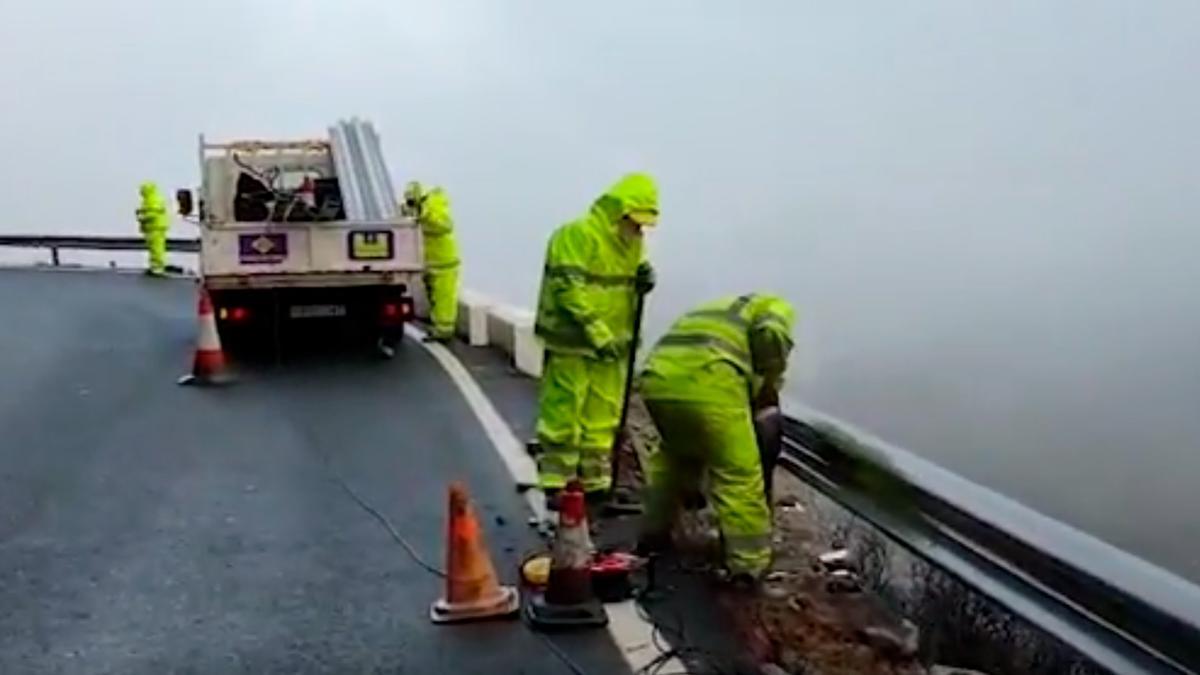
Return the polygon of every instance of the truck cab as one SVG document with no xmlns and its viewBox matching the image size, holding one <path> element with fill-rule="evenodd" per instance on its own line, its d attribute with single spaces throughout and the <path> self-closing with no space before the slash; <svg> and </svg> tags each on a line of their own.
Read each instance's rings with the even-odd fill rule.
<svg viewBox="0 0 1200 675">
<path fill-rule="evenodd" d="M 382 156 L 378 136 L 369 122 L 353 120 L 332 126 L 326 139 L 242 140 L 213 144 L 200 137 L 201 182 L 197 213 L 201 232 L 199 262 L 201 281 L 212 297 L 221 336 L 232 341 L 273 333 L 282 327 L 296 329 L 335 321 L 368 331 L 387 354 L 401 338 L 404 323 L 412 318 L 423 269 L 422 239 L 417 223 L 399 212 L 393 185 Z M 193 209 L 191 192 L 179 191 L 180 212 L 189 215 Z"/>
</svg>

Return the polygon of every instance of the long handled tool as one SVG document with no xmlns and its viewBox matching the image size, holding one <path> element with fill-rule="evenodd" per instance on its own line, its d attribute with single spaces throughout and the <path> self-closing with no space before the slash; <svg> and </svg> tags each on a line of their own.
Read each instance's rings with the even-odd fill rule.
<svg viewBox="0 0 1200 675">
<path fill-rule="evenodd" d="M 614 514 L 637 513 L 641 511 L 641 507 L 634 496 L 619 490 L 616 482 L 620 475 L 622 449 L 630 442 L 627 424 L 636 364 L 637 349 L 640 339 L 645 301 L 645 293 L 637 292 L 632 329 L 632 338 L 627 359 L 625 383 L 618 426 L 611 451 L 611 470 L 613 478 L 613 486 L 610 499 L 605 510 Z"/>
<path fill-rule="evenodd" d="M 778 404 L 755 410 L 754 417 L 754 426 L 761 464 L 765 494 L 769 504 L 773 503 L 773 479 L 774 471 L 783 448 L 782 440 L 783 417 Z"/>
</svg>

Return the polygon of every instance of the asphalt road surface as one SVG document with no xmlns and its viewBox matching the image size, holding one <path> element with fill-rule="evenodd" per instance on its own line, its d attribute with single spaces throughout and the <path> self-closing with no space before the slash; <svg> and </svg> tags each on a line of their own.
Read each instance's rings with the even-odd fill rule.
<svg viewBox="0 0 1200 675">
<path fill-rule="evenodd" d="M 189 365 L 193 346 L 195 299 L 191 282 L 101 273 L 2 271 L 0 280 L 0 673 L 225 673 L 230 672 L 569 673 L 560 658 L 518 621 L 437 628 L 427 621 L 428 605 L 440 593 L 440 581 L 423 570 L 339 487 L 338 475 L 389 518 L 432 564 L 442 563 L 446 482 L 461 478 L 469 484 L 501 575 L 512 580 L 515 561 L 534 543 L 512 481 L 452 383 L 419 345 L 407 344 L 393 362 L 381 362 L 346 353 L 248 368 L 237 386 L 218 390 L 177 387 L 175 380 Z M 555 639 L 589 673 L 629 672 L 606 631 Z"/>
</svg>

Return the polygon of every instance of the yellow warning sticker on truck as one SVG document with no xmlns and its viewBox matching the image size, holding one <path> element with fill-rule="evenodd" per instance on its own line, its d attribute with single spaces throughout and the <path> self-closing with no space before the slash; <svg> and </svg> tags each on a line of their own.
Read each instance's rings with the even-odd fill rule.
<svg viewBox="0 0 1200 675">
<path fill-rule="evenodd" d="M 348 244 L 348 255 L 351 260 L 388 260 L 394 257 L 394 245 L 393 232 L 389 230 L 356 230 L 349 233 Z"/>
</svg>

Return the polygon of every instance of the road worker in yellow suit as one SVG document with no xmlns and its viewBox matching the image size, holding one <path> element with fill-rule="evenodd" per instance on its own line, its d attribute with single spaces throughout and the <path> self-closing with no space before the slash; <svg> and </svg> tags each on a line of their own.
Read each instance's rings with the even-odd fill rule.
<svg viewBox="0 0 1200 675">
<path fill-rule="evenodd" d="M 620 418 L 629 351 L 634 348 L 632 332 L 638 294 L 647 294 L 654 284 L 653 270 L 643 257 L 643 230 L 658 222 L 658 196 L 655 181 L 645 174 L 627 174 L 595 200 L 585 215 L 556 229 L 548 241 L 534 328 L 545 349 L 537 425 L 539 486 L 546 493 L 548 505 L 553 508 L 557 493 L 573 478 L 579 479 L 592 504 L 602 500 L 612 484 L 611 451 Z"/>
<path fill-rule="evenodd" d="M 430 340 L 444 342 L 453 338 L 456 325 L 460 261 L 448 196 L 439 186 L 425 192 L 420 183 L 414 181 L 407 184 L 404 195 L 403 213 L 416 219 L 421 228 L 423 237 L 425 270 L 424 281 L 430 306 L 431 329 L 428 336 Z"/>
<path fill-rule="evenodd" d="M 761 292 L 715 300 L 696 307 L 677 320 L 651 351 L 639 379 L 639 389 L 662 439 L 660 451 L 652 455 L 647 470 L 648 485 L 642 539 L 651 546 L 664 546 L 683 498 L 698 491 L 707 473 L 708 502 L 713 508 L 720 528 L 727 571 L 742 582 L 753 584 L 769 567 L 771 560 L 771 511 L 765 494 L 761 460 L 754 422 L 755 409 L 776 405 L 793 342 L 794 309 L 782 298 Z"/>
<path fill-rule="evenodd" d="M 165 276 L 166 262 L 166 244 L 169 225 L 169 216 L 166 203 L 156 184 L 152 182 L 143 182 L 140 187 L 141 202 L 136 212 L 139 228 L 145 240 L 149 259 L 148 274 L 155 276 Z"/>
</svg>

